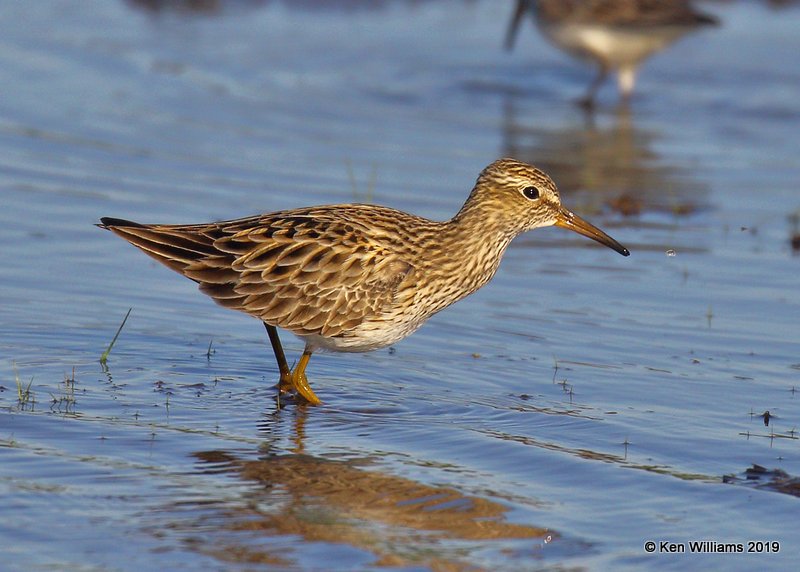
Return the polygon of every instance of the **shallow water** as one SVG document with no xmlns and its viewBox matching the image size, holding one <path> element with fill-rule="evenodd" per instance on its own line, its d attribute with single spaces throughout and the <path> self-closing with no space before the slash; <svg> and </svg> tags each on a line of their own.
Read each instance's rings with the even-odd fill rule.
<svg viewBox="0 0 800 572">
<path fill-rule="evenodd" d="M 106 570 L 163 569 L 440 570 L 625 569 L 744 568 L 790 569 L 799 554 L 795 529 L 798 500 L 744 474 L 754 464 L 799 475 L 800 302 L 796 294 L 800 262 L 789 242 L 800 210 L 798 144 L 798 8 L 772 10 L 752 1 L 709 5 L 723 25 L 688 37 L 645 64 L 632 105 L 621 107 L 609 86 L 591 119 L 573 104 L 592 73 L 546 43 L 529 24 L 512 55 L 500 49 L 510 6 L 488 1 L 379 2 L 220 2 L 198 11 L 153 2 L 7 3 L 0 19 L 0 269 L 0 568 Z M 558 229 L 542 229 L 516 239 L 491 285 L 440 314 L 416 334 L 389 350 L 365 354 L 315 356 L 308 371 L 323 407 L 277 409 L 271 387 L 277 377 L 263 329 L 255 320 L 218 308 L 184 280 L 92 224 L 107 214 L 147 222 L 198 222 L 316 203 L 373 201 L 441 220 L 456 212 L 481 168 L 503 154 L 534 162 L 555 176 L 567 205 L 605 229 L 633 252 L 628 259 Z M 778 554 L 647 554 L 647 541 L 778 541 Z M 133 309 L 104 369 L 98 360 L 129 308 Z M 301 343 L 284 335 L 287 350 L 297 356 Z M 20 401 L 17 384 L 32 392 Z"/>
</svg>

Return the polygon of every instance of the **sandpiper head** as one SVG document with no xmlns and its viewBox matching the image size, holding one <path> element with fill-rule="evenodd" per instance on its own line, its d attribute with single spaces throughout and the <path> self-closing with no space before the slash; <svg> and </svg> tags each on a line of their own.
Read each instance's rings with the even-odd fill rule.
<svg viewBox="0 0 800 572">
<path fill-rule="evenodd" d="M 619 243 L 601 230 L 572 212 L 562 205 L 557 187 L 549 176 L 537 168 L 514 159 L 504 158 L 496 161 L 485 168 L 479 176 L 470 199 L 481 204 L 481 208 L 487 217 L 502 219 L 502 223 L 517 233 L 553 225 L 571 230 L 596 241 L 615 250 L 626 257 L 630 252 Z"/>
</svg>

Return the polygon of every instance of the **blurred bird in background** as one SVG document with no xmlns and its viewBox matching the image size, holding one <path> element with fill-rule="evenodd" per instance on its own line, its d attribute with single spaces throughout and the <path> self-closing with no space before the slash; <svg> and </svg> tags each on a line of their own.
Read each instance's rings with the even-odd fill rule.
<svg viewBox="0 0 800 572">
<path fill-rule="evenodd" d="M 518 0 L 507 31 L 505 46 L 508 50 L 513 48 L 521 21 L 527 12 L 533 16 L 538 27 L 547 39 L 561 49 L 580 59 L 592 62 L 598 67 L 598 73 L 579 103 L 586 108 L 593 108 L 597 93 L 609 73 L 615 71 L 621 96 L 625 100 L 629 99 L 634 89 L 638 66 L 651 55 L 662 50 L 685 35 L 700 28 L 718 24 L 717 18 L 695 10 L 688 0 Z"/>
</svg>

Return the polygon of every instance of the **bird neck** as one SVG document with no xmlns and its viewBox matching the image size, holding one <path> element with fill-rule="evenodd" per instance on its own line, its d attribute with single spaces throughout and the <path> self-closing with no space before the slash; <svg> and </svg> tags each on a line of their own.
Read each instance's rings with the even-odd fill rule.
<svg viewBox="0 0 800 572">
<path fill-rule="evenodd" d="M 417 231 L 415 242 L 420 249 L 419 255 L 426 259 L 427 263 L 417 272 L 410 274 L 409 283 L 414 287 L 401 290 L 400 296 L 408 298 L 407 305 L 425 310 L 419 318 L 424 319 L 472 293 L 489 282 L 498 269 L 504 251 L 515 234 L 497 222 L 497 215 L 492 215 L 491 210 L 480 206 L 480 201 L 469 200 L 450 221 L 432 223 L 424 228 L 424 232 Z"/>
<path fill-rule="evenodd" d="M 451 270 L 449 275 L 460 281 L 466 295 L 473 292 L 490 281 L 496 272 L 506 248 L 517 233 L 510 228 L 507 221 L 501 220 L 496 211 L 477 201 L 468 200 L 459 212 L 449 221 L 444 224 L 442 244 L 456 245 L 451 251 L 445 254 L 443 265 Z"/>
<path fill-rule="evenodd" d="M 477 189 L 475 189 L 459 211 L 451 220 L 446 223 L 450 232 L 458 238 L 465 245 L 472 245 L 478 248 L 487 248 L 491 250 L 498 249 L 498 255 L 501 255 L 508 244 L 519 232 L 503 213 L 507 212 L 501 206 L 492 201 L 479 198 Z"/>
</svg>

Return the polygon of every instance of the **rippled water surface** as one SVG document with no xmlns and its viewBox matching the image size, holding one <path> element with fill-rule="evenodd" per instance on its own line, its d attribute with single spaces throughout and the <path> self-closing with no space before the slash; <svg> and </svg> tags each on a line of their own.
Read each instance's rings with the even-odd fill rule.
<svg viewBox="0 0 800 572">
<path fill-rule="evenodd" d="M 614 87 L 605 87 L 591 117 L 574 104 L 592 71 L 554 48 L 527 21 L 513 53 L 501 49 L 512 4 L 488 1 L 182 2 L 6 2 L 0 9 L 0 541 L 3 570 L 335 570 L 736 569 L 789 569 L 796 565 L 800 418 L 800 259 L 795 252 L 800 211 L 799 9 L 752 2 L 706 3 L 722 25 L 687 37 L 644 65 L 632 104 L 620 106 Z M 514 241 L 491 285 L 433 318 L 421 331 L 390 349 L 367 354 L 316 355 L 308 370 L 323 407 L 275 406 L 276 368 L 261 324 L 218 307 L 183 279 L 92 224 L 109 215 L 147 222 L 199 222 L 311 204 L 372 201 L 442 220 L 457 211 L 482 167 L 502 155 L 533 162 L 553 175 L 568 206 L 598 224 L 633 251 L 628 259 L 560 229 L 539 229 Z M 781 552 L 766 554 L 648 554 L 643 546 L 649 541 L 674 543 L 776 541 Z M 104 367 L 98 361 L 129 308 L 131 313 Z M 303 345 L 285 334 L 286 349 L 295 360 Z"/>
</svg>

